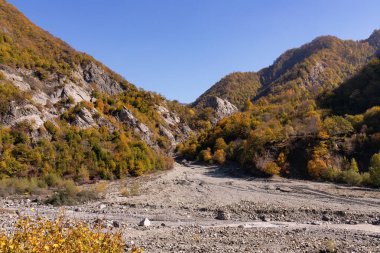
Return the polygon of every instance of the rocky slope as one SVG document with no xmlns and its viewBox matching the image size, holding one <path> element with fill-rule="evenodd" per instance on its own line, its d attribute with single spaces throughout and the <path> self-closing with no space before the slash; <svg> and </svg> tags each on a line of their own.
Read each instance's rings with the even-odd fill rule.
<svg viewBox="0 0 380 253">
<path fill-rule="evenodd" d="M 87 54 L 77 51 L 64 42 L 36 26 L 14 7 L 4 0 L 0 1 L 0 177 L 38 177 L 52 174 L 81 181 L 91 179 L 106 178 L 110 179 L 123 177 L 129 174 L 138 175 L 148 171 L 170 168 L 172 164 L 171 153 L 178 144 L 188 138 L 192 131 L 189 125 L 196 116 L 190 116 L 191 109 L 178 103 L 170 101 L 159 95 L 138 88 Z"/>
<path fill-rule="evenodd" d="M 27 98 L 16 101 L 10 101 L 9 108 L 4 108 L 0 120 L 3 125 L 10 126 L 26 120 L 32 122 L 35 129 L 42 127 L 44 122 L 58 118 L 66 111 L 80 102 L 96 103 L 95 93 L 102 93 L 111 98 L 120 94 L 127 93 L 131 89 L 150 100 L 156 117 L 150 122 L 142 122 L 133 110 L 125 107 L 115 115 L 106 115 L 94 120 L 94 115 L 108 114 L 101 111 L 96 107 L 91 110 L 80 110 L 72 124 L 81 128 L 106 126 L 112 129 L 118 128 L 113 119 L 129 126 L 133 131 L 152 147 L 157 147 L 157 138 L 164 138 L 168 140 L 171 146 L 175 145 L 190 133 L 189 127 L 173 112 L 169 112 L 167 106 L 168 101 L 155 94 L 138 90 L 130 83 L 98 62 L 88 55 L 78 52 L 62 41 L 54 37 L 33 24 L 12 6 L 5 1 L 0 0 L 0 73 L 2 82 L 9 82 L 18 88 Z M 157 125 L 157 129 L 151 129 L 153 125 Z M 140 114 L 146 114 L 140 110 Z M 126 104 L 125 106 L 134 106 Z"/>
</svg>

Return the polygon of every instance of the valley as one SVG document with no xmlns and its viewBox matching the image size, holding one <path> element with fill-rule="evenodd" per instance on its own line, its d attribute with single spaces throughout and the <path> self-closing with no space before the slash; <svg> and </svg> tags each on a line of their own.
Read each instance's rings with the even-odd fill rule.
<svg viewBox="0 0 380 253">
<path fill-rule="evenodd" d="M 47 253 L 74 252 L 102 252 L 113 244 L 111 253 L 141 253 L 140 247 L 148 252 L 380 252 L 380 30 L 374 30 L 366 39 L 348 40 L 329 35 L 317 37 L 306 44 L 284 51 L 272 64 L 257 71 L 231 72 L 211 86 L 192 103 L 186 104 L 140 88 L 89 55 L 79 51 L 36 25 L 7 0 L 0 1 L 0 253 L 30 253 L 30 243 L 35 243 L 33 252 Z M 170 78 L 183 80 L 174 69 L 168 68 Z M 153 75 L 148 68 L 142 70 L 145 76 Z M 125 62 L 134 60 L 120 54 Z M 16 243 L 12 236 L 19 236 L 20 242 Z"/>
<path fill-rule="evenodd" d="M 106 184 L 104 199 L 85 204 L 59 208 L 35 202 L 32 196 L 27 198 L 5 198 L 0 200 L 1 212 L 0 227 L 10 229 L 19 215 L 39 216 L 54 218 L 63 213 L 68 220 L 85 222 L 92 225 L 100 223 L 107 229 L 121 230 L 128 245 L 133 241 L 137 245 L 141 246 L 148 252 L 332 252 L 337 249 L 341 252 L 376 252 L 380 250 L 380 191 L 371 189 L 332 184 L 278 178 L 260 179 L 247 176 L 244 172 L 234 167 L 202 166 L 194 164 L 176 164 L 172 170 L 119 181 L 110 182 Z M 147 218 L 151 221 L 149 226 L 139 226 L 140 220 Z M 121 193 L 125 186 L 131 187 L 129 196 Z"/>
</svg>

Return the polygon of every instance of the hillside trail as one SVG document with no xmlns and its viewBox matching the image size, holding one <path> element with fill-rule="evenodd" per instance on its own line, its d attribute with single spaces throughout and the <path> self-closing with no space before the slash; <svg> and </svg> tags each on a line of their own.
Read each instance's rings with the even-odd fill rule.
<svg viewBox="0 0 380 253">
<path fill-rule="evenodd" d="M 105 198 L 100 201 L 64 208 L 65 215 L 72 219 L 83 220 L 90 223 L 102 221 L 111 226 L 121 227 L 126 240 L 143 246 L 148 252 L 307 252 L 330 246 L 331 242 L 338 247 L 348 247 L 355 245 L 355 252 L 365 252 L 371 247 L 372 252 L 380 252 L 380 226 L 375 224 L 380 224 L 380 191 L 378 190 L 324 183 L 280 178 L 260 179 L 251 177 L 236 167 L 206 166 L 176 163 L 173 169 L 136 178 L 130 178 L 109 183 L 107 187 Z M 37 205 L 31 210 L 28 206 L 14 204 L 3 208 L 10 211 L 15 210 L 30 214 L 35 213 L 50 217 L 58 214 L 61 210 L 51 206 Z M 148 218 L 152 224 L 148 227 L 137 226 L 143 218 Z"/>
</svg>

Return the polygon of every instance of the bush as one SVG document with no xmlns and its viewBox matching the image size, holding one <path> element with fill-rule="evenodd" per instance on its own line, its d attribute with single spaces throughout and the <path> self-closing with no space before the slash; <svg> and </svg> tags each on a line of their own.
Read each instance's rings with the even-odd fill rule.
<svg viewBox="0 0 380 253">
<path fill-rule="evenodd" d="M 53 221 L 41 219 L 20 218 L 12 234 L 0 233 L 0 252 L 12 252 L 23 253 L 32 252 L 49 253 L 72 252 L 97 252 L 120 253 L 124 252 L 125 245 L 122 239 L 122 234 L 119 232 L 104 232 L 100 227 L 90 228 L 87 223 L 78 223 L 70 224 L 62 219 L 64 218 L 59 218 Z M 133 248 L 131 252 L 143 252 L 138 248 Z"/>
<path fill-rule="evenodd" d="M 341 169 L 340 169 L 336 167 L 330 167 L 330 169 L 329 167 L 323 176 L 326 180 L 331 181 L 337 181 L 341 179 L 340 176 L 341 178 L 341 173 L 342 173 Z"/>
<path fill-rule="evenodd" d="M 369 171 L 370 179 L 371 182 L 374 186 L 379 187 L 380 185 L 380 153 L 377 153 L 372 156 L 370 163 L 370 167 Z"/>
<path fill-rule="evenodd" d="M 269 162 L 265 164 L 261 170 L 262 171 L 268 175 L 272 176 L 275 175 L 279 175 L 280 173 L 281 168 L 274 162 Z"/>
<path fill-rule="evenodd" d="M 213 161 L 212 160 L 212 158 L 211 149 L 209 148 L 205 149 L 207 150 L 203 150 L 200 152 L 199 159 L 200 161 L 209 162 Z"/>
<path fill-rule="evenodd" d="M 77 187 L 73 181 L 67 180 L 63 182 L 58 191 L 46 201 L 47 204 L 51 204 L 57 206 L 68 205 L 72 205 L 84 203 L 93 200 L 99 199 L 99 195 L 96 191 L 92 190 L 81 190 Z"/>
<path fill-rule="evenodd" d="M 224 150 L 216 150 L 213 156 L 213 160 L 217 163 L 221 165 L 224 164 L 226 159 Z"/>
<path fill-rule="evenodd" d="M 353 157 L 351 160 L 350 166 L 350 170 L 354 171 L 355 172 L 359 172 L 359 168 L 357 163 L 355 159 Z"/>
<path fill-rule="evenodd" d="M 333 135 L 331 136 L 338 135 L 347 134 L 352 132 L 354 130 L 350 122 L 342 117 L 340 116 L 333 116 L 325 119 L 323 123 L 325 128 L 329 135 Z"/>
<path fill-rule="evenodd" d="M 0 180 L 0 196 L 4 197 L 7 196 L 15 194 L 39 194 L 44 193 L 47 189 L 47 184 L 42 180 L 35 178 L 6 178 Z"/>
<path fill-rule="evenodd" d="M 323 175 L 327 173 L 328 169 L 327 165 L 326 164 L 323 160 L 319 159 L 314 159 L 309 161 L 307 166 L 308 172 L 310 176 L 316 179 L 320 179 Z"/>
<path fill-rule="evenodd" d="M 43 178 L 46 183 L 49 187 L 58 187 L 62 185 L 63 183 L 63 182 L 62 178 L 57 175 L 53 173 L 46 174 Z"/>
<path fill-rule="evenodd" d="M 121 196 L 125 197 L 138 196 L 141 194 L 140 185 L 138 183 L 134 183 L 129 187 L 125 186 L 120 188 L 119 193 L 120 191 Z"/>
<path fill-rule="evenodd" d="M 342 173 L 342 180 L 346 183 L 350 185 L 360 185 L 362 182 L 362 177 L 360 173 L 352 169 L 348 169 L 350 170 L 344 171 Z"/>
<path fill-rule="evenodd" d="M 365 172 L 361 174 L 362 178 L 362 185 L 367 185 L 365 186 L 371 185 L 371 180 L 369 172 Z"/>
<path fill-rule="evenodd" d="M 223 138 L 219 137 L 221 138 L 217 138 L 215 142 L 214 149 L 215 150 L 226 150 L 227 146 L 227 145 Z"/>
</svg>

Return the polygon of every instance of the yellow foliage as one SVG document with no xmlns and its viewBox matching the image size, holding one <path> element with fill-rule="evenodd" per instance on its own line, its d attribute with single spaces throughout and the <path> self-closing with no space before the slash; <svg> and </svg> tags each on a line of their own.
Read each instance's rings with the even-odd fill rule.
<svg viewBox="0 0 380 253">
<path fill-rule="evenodd" d="M 283 166 L 286 164 L 286 157 L 284 153 L 282 152 L 281 152 L 278 157 L 277 160 L 277 164 L 282 167 Z"/>
<path fill-rule="evenodd" d="M 207 150 L 202 150 L 200 153 L 200 159 L 205 162 L 210 162 L 212 159 L 211 149 L 209 148 L 205 149 Z"/>
<path fill-rule="evenodd" d="M 269 175 L 279 175 L 280 173 L 281 168 L 274 162 L 269 162 L 265 164 L 265 165 L 261 170 L 265 173 Z"/>
<path fill-rule="evenodd" d="M 328 168 L 327 164 L 322 160 L 318 158 L 314 159 L 309 161 L 307 166 L 309 175 L 313 177 L 314 178 L 318 179 L 320 178 L 327 172 Z"/>
<path fill-rule="evenodd" d="M 120 253 L 124 252 L 125 245 L 120 232 L 103 232 L 100 227 L 91 228 L 85 223 L 80 223 L 70 224 L 61 217 L 53 221 L 41 219 L 22 218 L 18 222 L 13 233 L 9 235 L 5 233 L 0 233 L 0 252 L 21 253 L 33 252 L 46 253 L 58 253 L 65 252 L 69 253 L 84 252 L 95 252 Z M 142 252 L 142 249 L 134 248 L 130 251 L 134 253 Z"/>
<path fill-rule="evenodd" d="M 226 159 L 224 150 L 220 150 L 220 149 L 216 151 L 215 152 L 213 158 L 214 161 L 219 164 L 224 164 L 224 163 Z"/>
</svg>

